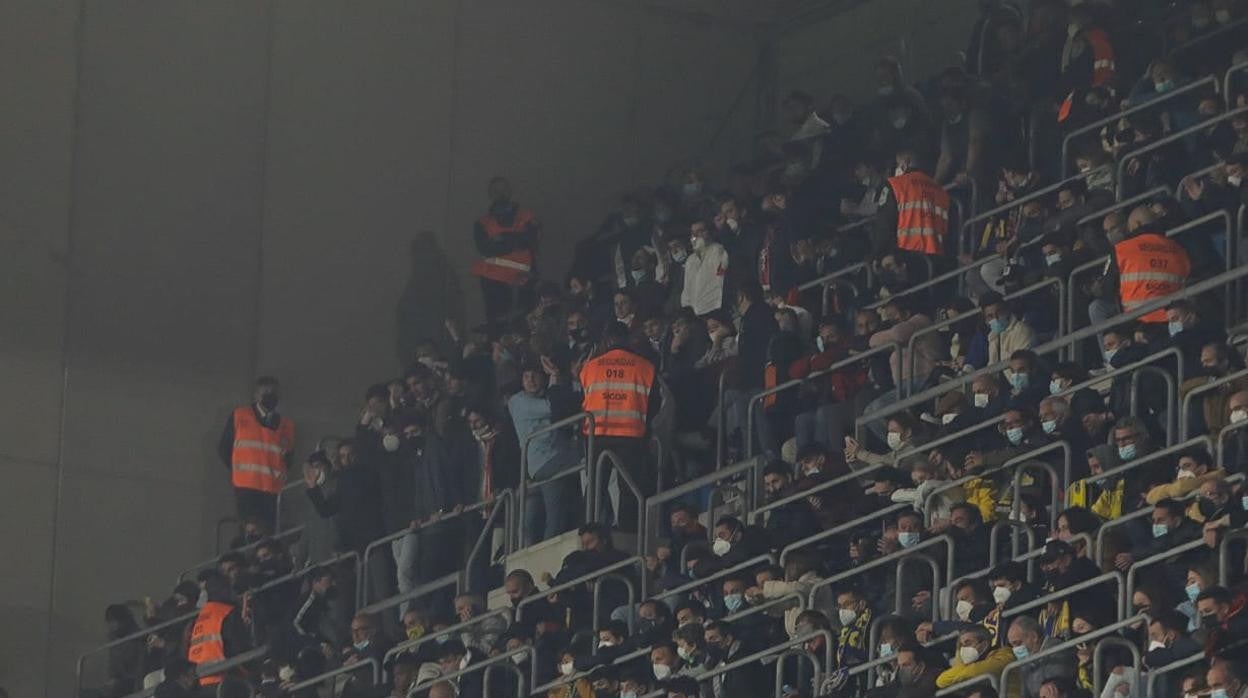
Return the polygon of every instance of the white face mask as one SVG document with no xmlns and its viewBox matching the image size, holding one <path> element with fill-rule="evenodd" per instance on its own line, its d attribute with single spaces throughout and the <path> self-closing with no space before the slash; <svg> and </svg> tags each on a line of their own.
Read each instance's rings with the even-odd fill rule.
<svg viewBox="0 0 1248 698">
<path fill-rule="evenodd" d="M 560 664 L 559 669 L 561 675 L 565 676 L 569 676 L 573 674 L 575 670 L 573 662 L 569 661 Z"/>
<path fill-rule="evenodd" d="M 1248 410 L 1242 409 L 1235 409 L 1230 414 L 1230 422 L 1233 424 L 1241 423 L 1248 419 Z"/>
<path fill-rule="evenodd" d="M 958 657 L 964 665 L 974 664 L 980 657 L 980 651 L 974 647 L 963 646 L 959 648 Z"/>
<path fill-rule="evenodd" d="M 721 557 L 729 552 L 731 548 L 731 544 L 728 540 L 720 538 L 716 538 L 712 545 L 712 552 L 717 556 Z"/>
<path fill-rule="evenodd" d="M 842 626 L 848 626 L 854 623 L 858 616 L 857 612 L 852 609 L 842 609 L 844 608 L 838 610 L 838 616 Z"/>
<path fill-rule="evenodd" d="M 1242 175 L 1228 175 L 1227 182 L 1233 187 L 1237 188 L 1241 185 L 1242 181 Z"/>
<path fill-rule="evenodd" d="M 652 670 L 656 680 L 663 681 L 672 675 L 672 668 L 663 664 L 656 664 L 658 663 L 652 665 Z"/>
<path fill-rule="evenodd" d="M 388 452 L 394 452 L 398 450 L 400 444 L 400 440 L 398 436 L 393 434 L 388 434 L 382 437 L 382 447 Z"/>
<path fill-rule="evenodd" d="M 1197 476 L 1193 472 L 1187 469 L 1180 469 L 1177 473 L 1176 479 L 1179 480 L 1189 479 L 1193 479 Z"/>
<path fill-rule="evenodd" d="M 1165 643 L 1158 640 L 1154 640 L 1149 642 L 1148 649 L 1150 652 L 1165 648 Z"/>
<path fill-rule="evenodd" d="M 947 425 L 951 423 L 959 416 L 955 413 L 947 413 L 941 416 L 942 424 Z"/>
<path fill-rule="evenodd" d="M 963 600 L 959 600 L 955 607 L 955 613 L 959 619 L 965 622 L 969 621 L 971 611 L 973 610 L 973 606 L 970 601 Z"/>
<path fill-rule="evenodd" d="M 459 670 L 463 670 L 468 666 L 469 662 L 469 655 L 464 655 L 459 662 L 458 666 Z"/>
<path fill-rule="evenodd" d="M 674 263 L 680 264 L 684 263 L 688 257 L 688 253 L 682 249 L 672 253 L 672 259 Z"/>
<path fill-rule="evenodd" d="M 902 438 L 901 433 L 889 431 L 886 438 L 889 449 L 895 451 L 901 447 L 902 443 Z"/>
<path fill-rule="evenodd" d="M 726 219 L 725 223 L 729 229 L 736 233 L 739 229 L 739 222 L 734 219 Z"/>
<path fill-rule="evenodd" d="M 526 649 L 525 651 L 518 652 L 510 656 L 510 660 L 517 665 L 522 665 L 528 657 L 528 653 Z"/>
<path fill-rule="evenodd" d="M 974 406 L 981 409 L 987 407 L 989 402 L 989 396 L 985 393 L 975 393 L 973 396 L 973 402 Z"/>
<path fill-rule="evenodd" d="M 1010 588 L 1001 586 L 996 586 L 993 590 L 993 597 L 997 604 L 1003 604 L 1007 602 L 1010 597 L 1012 592 Z"/>
<path fill-rule="evenodd" d="M 908 170 L 904 167 L 900 165 L 895 168 L 894 175 L 898 177 L 905 175 Z"/>
<path fill-rule="evenodd" d="M 691 246 L 694 251 L 698 251 L 704 248 L 706 243 L 705 238 L 699 237 L 691 237 L 690 242 Z"/>
</svg>

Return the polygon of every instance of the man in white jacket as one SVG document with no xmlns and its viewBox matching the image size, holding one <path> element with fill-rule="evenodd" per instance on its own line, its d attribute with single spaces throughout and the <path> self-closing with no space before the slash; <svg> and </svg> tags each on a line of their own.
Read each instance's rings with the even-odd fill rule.
<svg viewBox="0 0 1248 698">
<path fill-rule="evenodd" d="M 684 275 L 684 283 L 681 295 L 681 305 L 692 310 L 699 317 L 723 307 L 724 285 L 729 263 L 727 252 L 723 246 L 711 239 L 710 226 L 707 222 L 699 220 L 692 223 L 690 241 L 692 251 L 685 262 Z"/>
</svg>

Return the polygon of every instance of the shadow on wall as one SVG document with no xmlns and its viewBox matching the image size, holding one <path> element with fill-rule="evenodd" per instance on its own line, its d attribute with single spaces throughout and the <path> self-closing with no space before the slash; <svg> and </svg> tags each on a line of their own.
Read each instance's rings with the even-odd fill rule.
<svg viewBox="0 0 1248 698">
<path fill-rule="evenodd" d="M 433 232 L 427 230 L 418 232 L 410 247 L 411 265 L 409 278 L 398 301 L 396 311 L 396 337 L 399 365 L 406 367 L 416 358 L 418 346 L 432 340 L 440 346 L 447 335 L 444 324 L 449 320 L 462 327 L 464 316 L 464 300 L 459 278 Z"/>
</svg>

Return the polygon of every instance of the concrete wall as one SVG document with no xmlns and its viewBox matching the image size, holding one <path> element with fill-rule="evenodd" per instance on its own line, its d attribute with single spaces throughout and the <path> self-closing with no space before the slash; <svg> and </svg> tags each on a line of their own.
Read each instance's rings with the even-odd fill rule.
<svg viewBox="0 0 1248 698">
<path fill-rule="evenodd" d="M 103 640 L 102 610 L 107 602 L 168 594 L 177 570 L 210 555 L 217 518 L 233 511 L 224 471 L 213 455 L 216 437 L 230 407 L 245 397 L 257 372 L 283 378 L 284 410 L 299 422 L 302 451 L 320 435 L 347 429 L 365 384 L 396 372 L 395 304 L 414 268 L 407 247 L 417 229 L 435 230 L 456 270 L 465 271 L 471 259 L 470 222 L 483 210 L 486 179 L 504 172 L 545 222 L 545 269 L 561 274 L 575 240 L 593 229 L 626 186 L 657 179 L 671 162 L 701 159 L 713 171 L 745 152 L 754 129 L 752 87 L 760 3 L 755 0 L 368 0 L 5 0 L 0 6 L 0 252 L 0 383 L 9 398 L 0 402 L 0 531 L 0 558 L 11 562 L 0 577 L 0 683 L 15 696 L 70 696 L 74 657 Z M 821 95 L 848 88 L 903 34 L 908 65 L 944 66 L 965 42 L 974 0 L 876 0 L 839 18 L 801 24 L 779 43 L 780 93 L 799 86 Z M 462 280 L 470 314 L 479 306 L 476 288 Z M 717 140 L 725 114 L 745 94 Z"/>
<path fill-rule="evenodd" d="M 74 658 L 102 641 L 105 603 L 167 594 L 178 570 L 211 554 L 216 520 L 232 510 L 224 469 L 214 460 L 215 441 L 230 406 L 247 396 L 253 375 L 271 372 L 284 380 L 284 409 L 300 423 L 302 451 L 321 434 L 348 429 L 365 384 L 396 372 L 395 304 L 413 268 L 407 247 L 417 229 L 435 230 L 457 270 L 468 269 L 471 223 L 483 207 L 488 176 L 510 174 L 521 199 L 546 221 L 547 269 L 559 273 L 569 260 L 572 241 L 592 229 L 626 186 L 657 179 L 671 162 L 699 157 L 723 164 L 752 131 L 750 108 L 739 111 L 714 149 L 707 146 L 755 63 L 754 24 L 626 0 L 369 0 L 8 0 L 0 5 L 0 91 L 6 97 L 0 129 L 0 310 L 0 381 L 9 399 L 0 402 L 1 555 L 10 562 L 0 580 L 0 683 L 15 696 L 70 696 Z M 476 289 L 464 282 L 470 313 L 478 304 Z"/>
</svg>

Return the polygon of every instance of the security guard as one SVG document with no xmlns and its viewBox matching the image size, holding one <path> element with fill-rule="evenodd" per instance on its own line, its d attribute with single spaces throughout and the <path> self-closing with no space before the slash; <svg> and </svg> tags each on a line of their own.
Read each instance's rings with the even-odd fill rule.
<svg viewBox="0 0 1248 698">
<path fill-rule="evenodd" d="M 236 607 L 230 591 L 229 582 L 222 576 L 215 574 L 204 581 L 207 599 L 194 623 L 190 627 L 187 642 L 187 660 L 196 665 L 213 664 L 250 650 L 250 634 L 241 610 Z M 223 681 L 224 674 L 200 676 L 199 686 L 214 688 Z"/>
<path fill-rule="evenodd" d="M 512 201 L 511 185 L 505 177 L 494 177 L 489 184 L 489 194 L 492 202 L 487 213 L 478 219 L 474 228 L 474 243 L 482 258 L 473 263 L 472 274 L 480 279 L 487 321 L 493 329 L 497 329 L 500 323 L 523 298 L 518 299 L 516 289 L 521 293 L 532 293 L 537 245 L 540 225 L 533 211 L 521 208 Z"/>
<path fill-rule="evenodd" d="M 257 519 L 267 522 L 271 531 L 276 520 L 276 498 L 285 483 L 287 469 L 290 465 L 294 447 L 295 427 L 293 421 L 277 412 L 279 397 L 279 382 L 273 377 L 261 377 L 256 381 L 253 403 L 234 409 L 226 423 L 218 448 L 220 457 L 230 470 L 240 520 Z"/>
<path fill-rule="evenodd" d="M 656 369 L 651 362 L 629 348 L 629 330 L 621 322 L 609 323 L 604 333 L 605 351 L 584 364 L 579 375 L 583 396 L 581 409 L 594 415 L 593 430 L 597 454 L 609 449 L 616 454 L 645 495 L 651 493 L 655 479 L 648 455 L 648 424 L 658 407 Z M 615 515 L 619 526 L 627 530 L 636 529 L 636 504 L 622 504 Z M 606 481 L 598 484 L 600 493 L 606 489 Z M 621 482 L 621 500 L 626 489 Z M 587 423 L 584 431 L 590 431 Z"/>
<path fill-rule="evenodd" d="M 1144 205 L 1133 210 L 1128 219 L 1128 236 L 1115 244 L 1101 281 L 1101 294 L 1112 297 L 1112 290 L 1116 285 L 1122 312 L 1129 312 L 1148 302 L 1177 293 L 1182 289 L 1191 272 L 1191 263 L 1185 248 L 1156 230 L 1156 217 L 1152 210 Z M 1093 301 L 1089 308 L 1089 314 L 1093 322 L 1103 321 L 1113 314 L 1112 309 L 1107 309 L 1103 301 Z M 1138 321 L 1148 323 L 1166 323 L 1168 319 L 1163 307 L 1140 317 Z"/>
<path fill-rule="evenodd" d="M 920 169 L 919 156 L 914 149 L 902 149 L 897 152 L 895 175 L 887 180 L 887 185 L 881 189 L 874 233 L 874 257 L 878 259 L 895 248 L 930 255 L 942 254 L 949 223 L 950 196 L 930 175 Z"/>
</svg>

